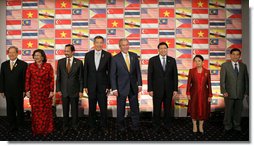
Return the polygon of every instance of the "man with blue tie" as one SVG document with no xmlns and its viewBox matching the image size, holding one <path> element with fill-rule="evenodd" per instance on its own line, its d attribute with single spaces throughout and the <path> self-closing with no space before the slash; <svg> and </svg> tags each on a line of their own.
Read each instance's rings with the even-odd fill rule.
<svg viewBox="0 0 254 146">
<path fill-rule="evenodd" d="M 163 42 L 160 42 L 157 47 L 158 49 L 158 55 L 155 56 L 149 59 L 148 72 L 148 90 L 149 94 L 153 99 L 153 122 L 154 132 L 158 132 L 160 130 L 161 124 L 161 106 L 163 102 L 164 110 L 164 124 L 165 128 L 169 131 L 172 123 L 171 118 L 171 108 L 172 98 L 173 98 L 177 97 L 178 87 L 178 77 L 176 61 L 175 59 L 167 55 L 168 53 L 168 47 L 167 43 Z"/>
<path fill-rule="evenodd" d="M 116 55 L 112 58 L 110 74 L 111 86 L 113 93 L 117 98 L 117 120 L 118 130 L 122 132 L 123 131 L 125 130 L 125 121 L 124 123 L 125 109 L 127 95 L 130 105 L 132 123 L 131 130 L 136 132 L 139 128 L 139 113 L 138 94 L 142 89 L 142 82 L 140 66 L 139 61 L 137 54 L 130 52 L 129 51 L 129 41 L 126 39 L 120 39 L 119 41 L 119 45 L 121 52 Z"/>
<path fill-rule="evenodd" d="M 224 98 L 225 105 L 224 122 L 224 128 L 226 133 L 227 133 L 233 129 L 237 131 L 241 131 L 241 115 L 243 107 L 243 99 L 247 97 L 249 93 L 249 79 L 248 75 L 247 66 L 243 63 L 239 61 L 241 55 L 241 51 L 235 48 L 230 51 L 230 56 L 231 60 L 232 61 L 223 63 L 221 67 L 220 80 L 221 93 L 223 94 Z"/>
</svg>

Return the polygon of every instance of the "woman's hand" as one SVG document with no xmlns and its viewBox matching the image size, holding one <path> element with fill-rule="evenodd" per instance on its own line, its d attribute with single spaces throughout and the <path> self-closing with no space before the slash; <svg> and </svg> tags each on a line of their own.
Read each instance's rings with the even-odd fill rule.
<svg viewBox="0 0 254 146">
<path fill-rule="evenodd" d="M 47 98 L 52 98 L 54 96 L 54 92 L 50 92 L 49 97 Z"/>
</svg>

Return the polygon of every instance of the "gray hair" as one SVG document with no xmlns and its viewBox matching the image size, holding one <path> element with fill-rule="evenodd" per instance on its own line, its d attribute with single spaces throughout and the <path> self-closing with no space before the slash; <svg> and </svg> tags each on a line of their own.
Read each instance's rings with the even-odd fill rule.
<svg viewBox="0 0 254 146">
<path fill-rule="evenodd" d="M 121 43 L 123 41 L 127 41 L 129 44 L 129 40 L 125 38 L 123 38 L 119 40 L 119 48 Z"/>
<path fill-rule="evenodd" d="M 17 54 L 18 52 L 18 48 L 15 46 L 10 46 L 8 49 L 8 53 L 10 49 L 14 48 L 16 51 Z"/>
</svg>

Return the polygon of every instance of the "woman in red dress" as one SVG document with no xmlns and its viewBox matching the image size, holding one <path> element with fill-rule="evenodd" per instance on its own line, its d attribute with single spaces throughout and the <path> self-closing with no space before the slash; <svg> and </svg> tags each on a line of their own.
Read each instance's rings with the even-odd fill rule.
<svg viewBox="0 0 254 146">
<path fill-rule="evenodd" d="M 197 126 L 197 119 L 199 122 L 199 132 L 204 133 L 203 126 L 204 120 L 208 120 L 210 113 L 210 103 L 212 95 L 211 84 L 210 71 L 204 68 L 203 65 L 204 58 L 200 55 L 196 55 L 193 60 L 195 62 L 196 66 L 195 68 L 189 70 L 188 80 L 187 87 L 187 92 L 186 90 L 187 97 L 189 101 L 188 106 L 188 115 L 190 115 L 192 119 L 193 127 L 193 132 L 196 133 L 198 129 Z"/>
<path fill-rule="evenodd" d="M 30 64 L 27 70 L 26 75 L 26 94 L 29 99 L 31 107 L 32 117 L 32 129 L 33 135 L 37 135 L 39 134 L 46 135 L 52 132 L 54 128 L 53 125 L 52 99 L 52 98 L 54 94 L 54 77 L 53 70 L 52 66 L 48 63 L 46 63 L 47 61 L 46 56 L 44 51 L 40 49 L 38 49 L 33 52 L 33 58 L 35 62 Z"/>
</svg>

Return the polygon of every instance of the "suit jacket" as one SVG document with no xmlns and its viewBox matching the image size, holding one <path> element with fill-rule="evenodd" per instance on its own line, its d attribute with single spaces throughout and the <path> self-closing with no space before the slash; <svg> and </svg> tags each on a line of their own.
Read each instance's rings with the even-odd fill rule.
<svg viewBox="0 0 254 146">
<path fill-rule="evenodd" d="M 248 75 L 247 66 L 244 64 L 240 62 L 239 63 L 239 72 L 238 76 L 235 75 L 233 66 L 231 60 L 230 62 L 226 62 L 222 64 L 221 68 L 220 77 L 220 81 L 221 93 L 223 94 L 227 92 L 229 95 L 228 99 L 229 98 L 236 99 L 243 99 L 244 97 L 244 95 L 248 95 L 249 93 L 249 79 Z"/>
<path fill-rule="evenodd" d="M 199 79 L 197 75 L 197 68 L 193 68 L 189 70 L 187 86 L 186 93 L 186 95 L 191 95 L 191 97 L 198 97 L 199 92 L 201 92 L 204 97 L 203 99 L 213 96 L 211 86 L 211 82 L 210 71 L 204 68 L 203 68 L 201 81 L 202 81 L 200 86 L 199 83 Z M 203 88 L 198 88 L 201 87 Z M 200 89 L 202 90 L 199 90 Z"/>
<path fill-rule="evenodd" d="M 82 61 L 79 60 L 75 58 L 73 60 L 69 75 L 67 72 L 66 65 L 66 58 L 65 58 L 58 60 L 57 74 L 57 78 L 56 82 L 57 82 L 56 88 L 56 92 L 57 92 L 61 91 L 64 98 L 68 96 L 71 97 L 79 97 L 79 92 L 83 92 L 83 66 Z"/>
<path fill-rule="evenodd" d="M 84 68 L 84 88 L 88 88 L 90 94 L 91 93 L 98 92 L 105 93 L 106 88 L 107 89 L 110 89 L 110 82 L 109 75 L 111 59 L 111 54 L 103 50 L 102 49 L 101 56 L 101 57 L 99 65 L 98 70 L 96 70 L 94 54 L 95 52 L 96 51 L 92 50 L 85 55 Z M 97 91 L 96 89 L 97 87 Z"/>
<path fill-rule="evenodd" d="M 158 55 L 149 59 L 148 72 L 148 92 L 153 91 L 154 95 L 154 96 L 162 98 L 164 91 L 166 90 L 167 97 L 168 96 L 172 96 L 173 91 L 178 91 L 178 75 L 176 63 L 175 59 L 169 56 L 167 56 L 166 65 L 166 70 L 164 71 L 160 60 L 159 55 Z"/>
<path fill-rule="evenodd" d="M 28 67 L 27 63 L 21 60 L 20 61 L 18 58 L 13 67 L 13 70 L 10 69 L 10 60 L 8 60 L 2 63 L 1 67 L 0 80 L 0 92 L 4 92 L 5 96 L 9 96 L 14 97 L 22 96 L 22 93 L 25 92 L 25 80 L 27 65 Z"/>
<path fill-rule="evenodd" d="M 112 90 L 118 90 L 119 96 L 128 96 L 130 90 L 131 88 L 134 93 L 134 94 L 138 94 L 138 86 L 142 86 L 142 80 L 140 66 L 137 54 L 130 52 L 129 51 L 130 63 L 130 72 L 128 71 L 127 66 L 125 62 L 124 58 L 121 52 L 113 57 L 112 57 L 111 65 L 110 78 L 111 82 L 111 86 Z"/>
</svg>

